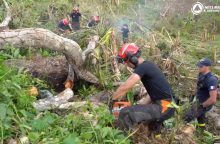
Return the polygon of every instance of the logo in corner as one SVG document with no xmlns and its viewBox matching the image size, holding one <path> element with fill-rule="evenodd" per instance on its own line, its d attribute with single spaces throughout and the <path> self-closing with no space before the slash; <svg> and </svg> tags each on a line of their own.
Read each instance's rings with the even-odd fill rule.
<svg viewBox="0 0 220 144">
<path fill-rule="evenodd" d="M 194 15 L 198 15 L 204 11 L 204 5 L 202 3 L 198 2 L 196 2 L 193 6 L 191 10 Z"/>
</svg>

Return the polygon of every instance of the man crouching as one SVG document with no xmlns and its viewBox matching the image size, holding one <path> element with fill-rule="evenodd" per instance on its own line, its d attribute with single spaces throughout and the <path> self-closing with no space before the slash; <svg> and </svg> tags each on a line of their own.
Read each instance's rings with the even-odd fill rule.
<svg viewBox="0 0 220 144">
<path fill-rule="evenodd" d="M 135 125 L 144 122 L 150 123 L 153 122 L 160 124 L 162 124 L 164 120 L 168 119 L 174 115 L 175 109 L 168 106 L 172 101 L 174 95 L 173 94 L 169 84 L 165 76 L 162 72 L 153 62 L 149 61 L 145 61 L 141 56 L 141 52 L 139 48 L 133 43 L 128 43 L 123 45 L 119 52 L 118 57 L 118 62 L 125 64 L 130 67 L 134 69 L 134 73 L 128 78 L 126 82 L 119 87 L 113 95 L 113 101 L 119 100 L 137 83 L 141 81 L 149 94 L 151 99 L 151 103 L 143 105 L 138 104 L 133 106 L 127 107 L 122 109 L 119 114 L 119 125 L 128 130 L 132 129 Z"/>
</svg>

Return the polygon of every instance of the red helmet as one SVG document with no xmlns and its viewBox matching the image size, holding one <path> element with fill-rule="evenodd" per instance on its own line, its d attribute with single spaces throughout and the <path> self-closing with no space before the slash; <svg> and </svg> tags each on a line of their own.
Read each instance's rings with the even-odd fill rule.
<svg viewBox="0 0 220 144">
<path fill-rule="evenodd" d="M 100 17 L 98 16 L 93 16 L 94 21 L 99 22 L 100 21 Z"/>
<path fill-rule="evenodd" d="M 129 59 L 130 56 L 135 55 L 140 51 L 139 48 L 140 47 L 138 47 L 133 43 L 126 43 L 128 44 L 124 44 L 120 49 L 117 57 L 119 63 L 127 63 Z"/>
<path fill-rule="evenodd" d="M 64 25 L 68 25 L 69 23 L 70 22 L 66 19 L 63 19 L 63 23 Z"/>
</svg>

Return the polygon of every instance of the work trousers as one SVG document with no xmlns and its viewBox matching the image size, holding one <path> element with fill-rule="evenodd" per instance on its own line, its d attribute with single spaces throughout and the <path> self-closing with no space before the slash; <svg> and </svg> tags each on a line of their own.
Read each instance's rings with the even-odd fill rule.
<svg viewBox="0 0 220 144">
<path fill-rule="evenodd" d="M 190 122 L 195 119 L 197 119 L 199 126 L 205 125 L 206 121 L 207 121 L 206 117 L 206 113 L 210 110 L 211 110 L 212 106 L 210 106 L 206 108 L 205 108 L 200 104 L 198 103 L 200 102 L 194 102 L 196 103 L 192 104 L 191 108 L 187 111 L 184 118 L 186 122 Z"/>
<path fill-rule="evenodd" d="M 157 101 L 157 102 L 145 105 L 136 105 L 124 108 L 120 111 L 119 116 L 118 122 L 121 127 L 127 130 L 131 129 L 137 124 L 142 123 L 140 122 L 149 123 L 156 122 L 161 123 L 165 120 L 170 118 L 170 117 L 174 115 L 175 109 L 173 108 L 168 108 L 166 111 L 162 112 L 163 106 L 162 108 L 161 101 Z"/>
</svg>

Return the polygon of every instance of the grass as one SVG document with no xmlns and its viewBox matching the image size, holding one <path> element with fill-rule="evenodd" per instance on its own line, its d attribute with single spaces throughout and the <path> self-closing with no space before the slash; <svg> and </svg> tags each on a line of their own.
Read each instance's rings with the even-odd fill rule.
<svg viewBox="0 0 220 144">
<path fill-rule="evenodd" d="M 0 143 L 2 144 L 6 143 L 7 140 L 12 139 L 19 140 L 22 136 L 27 137 L 30 142 L 35 144 L 40 143 L 49 143 L 53 144 L 58 143 L 70 144 L 77 143 L 75 144 L 82 143 L 86 144 L 93 143 L 113 144 L 114 143 L 129 144 L 130 142 L 120 131 L 112 127 L 113 117 L 109 112 L 107 106 L 102 106 L 98 108 L 95 108 L 91 105 L 86 105 L 82 108 L 70 110 L 69 112 L 64 115 L 59 115 L 55 113 L 47 111 L 42 113 L 36 112 L 31 103 L 36 100 L 36 97 L 30 96 L 29 93 L 29 89 L 33 86 L 40 88 L 49 88 L 45 83 L 38 79 L 30 77 L 27 73 L 15 69 L 7 68 L 3 62 L 7 59 L 13 57 L 17 58 L 17 55 L 14 55 L 14 52 L 9 51 L 8 54 L 4 53 L 0 53 Z M 85 98 L 89 96 L 91 93 L 95 93 L 96 90 L 97 89 L 91 86 L 90 88 L 83 87 L 79 90 L 79 94 Z"/>
</svg>

